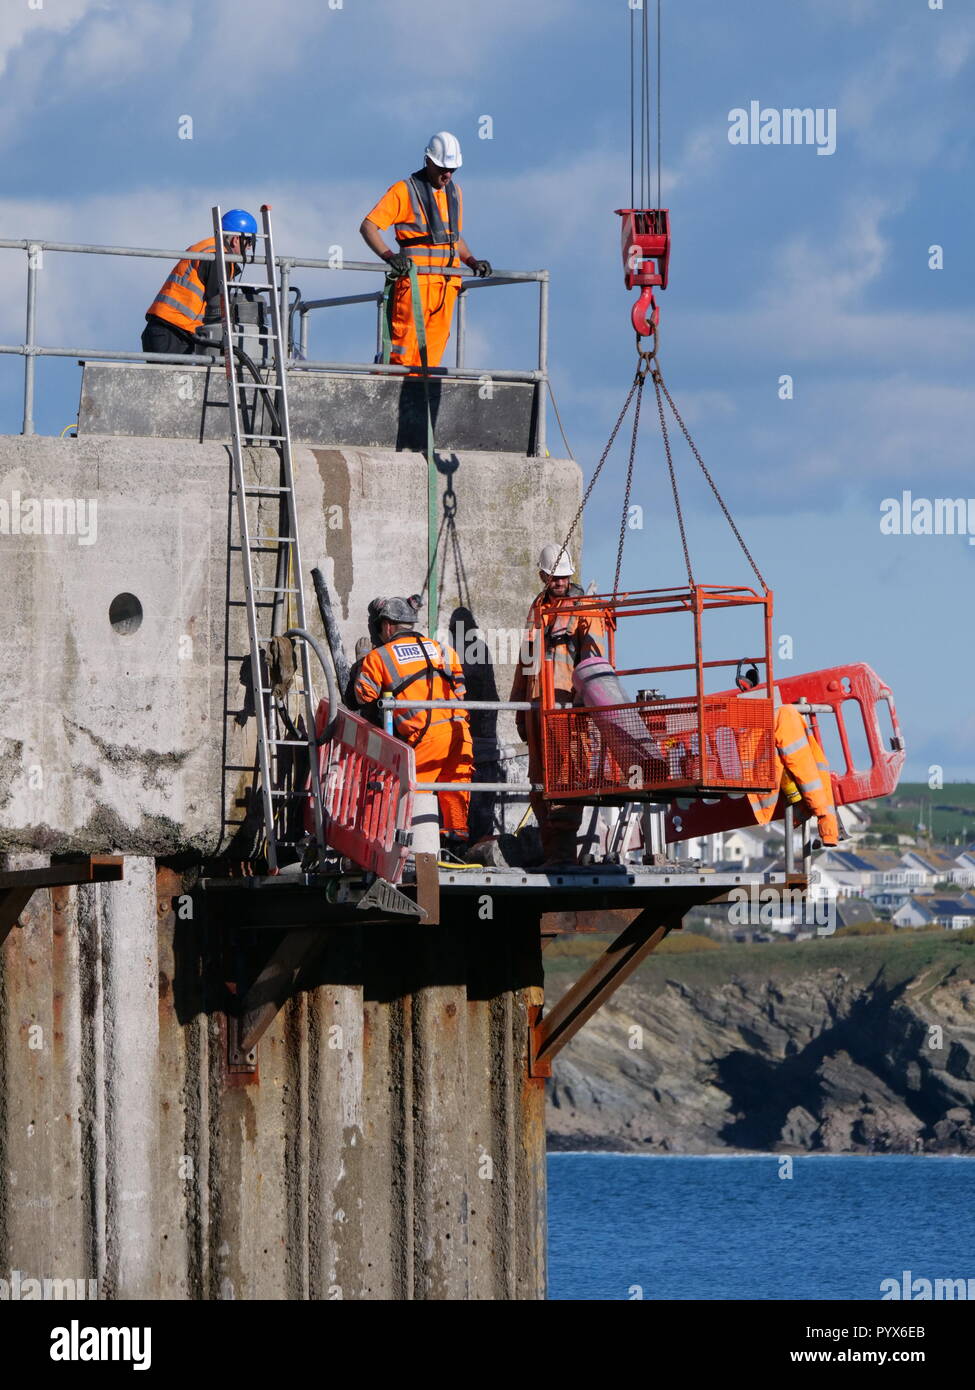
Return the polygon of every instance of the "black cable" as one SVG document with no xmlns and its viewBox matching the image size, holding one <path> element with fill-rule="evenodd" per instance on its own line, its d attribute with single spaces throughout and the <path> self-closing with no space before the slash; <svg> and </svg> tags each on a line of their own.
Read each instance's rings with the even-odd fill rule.
<svg viewBox="0 0 975 1390">
<path fill-rule="evenodd" d="M 661 0 L 657 0 L 657 196 L 656 207 L 661 208 L 661 149 L 662 145 L 661 128 L 661 116 L 662 102 L 661 98 L 662 76 Z"/>
<path fill-rule="evenodd" d="M 635 97 L 634 48 L 634 11 L 630 8 L 630 43 L 629 47 L 630 71 L 630 206 L 635 207 Z"/>
</svg>

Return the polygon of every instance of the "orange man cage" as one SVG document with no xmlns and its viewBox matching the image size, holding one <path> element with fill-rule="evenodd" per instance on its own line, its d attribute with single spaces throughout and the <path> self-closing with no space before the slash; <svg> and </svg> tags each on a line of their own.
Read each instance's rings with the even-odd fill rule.
<svg viewBox="0 0 975 1390">
<path fill-rule="evenodd" d="M 702 796 L 733 792 L 770 792 L 777 784 L 773 733 L 774 702 L 767 692 L 772 689 L 772 594 L 745 587 L 693 584 L 687 587 L 557 600 L 541 608 L 542 645 L 541 700 L 545 796 L 555 800 L 579 799 L 591 803 L 668 800 L 675 794 Z M 677 698 L 650 696 L 623 703 L 576 703 L 567 708 L 556 703 L 553 655 L 546 628 L 557 614 L 564 618 L 567 611 L 601 616 L 605 622 L 608 639 L 607 661 L 615 669 L 616 627 L 621 619 L 686 612 L 692 621 L 694 660 L 683 664 L 625 669 L 614 673 L 620 677 L 652 677 L 692 672 L 693 693 Z M 760 688 L 748 694 L 735 692 L 707 693 L 705 686 L 711 672 L 737 667 L 743 658 L 704 660 L 701 621 L 707 611 L 751 607 L 762 621 L 761 655 L 744 659 L 759 668 Z M 612 680 L 602 686 L 612 692 Z"/>
</svg>

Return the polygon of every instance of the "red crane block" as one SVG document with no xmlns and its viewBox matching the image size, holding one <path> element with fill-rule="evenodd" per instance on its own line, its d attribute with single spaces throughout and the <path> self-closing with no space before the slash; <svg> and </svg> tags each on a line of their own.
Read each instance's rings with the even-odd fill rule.
<svg viewBox="0 0 975 1390">
<path fill-rule="evenodd" d="M 631 312 L 631 320 L 638 336 L 648 336 L 656 331 L 659 321 L 659 310 L 653 294 L 654 287 L 665 289 L 668 283 L 670 248 L 670 226 L 669 209 L 616 209 L 622 218 L 621 239 L 625 283 L 628 290 L 640 287 L 641 293 Z"/>
</svg>

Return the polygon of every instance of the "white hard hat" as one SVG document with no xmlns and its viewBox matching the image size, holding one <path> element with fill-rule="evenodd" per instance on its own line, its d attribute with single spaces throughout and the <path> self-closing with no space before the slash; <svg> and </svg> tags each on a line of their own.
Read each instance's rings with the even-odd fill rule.
<svg viewBox="0 0 975 1390">
<path fill-rule="evenodd" d="M 570 553 L 563 548 L 551 543 L 543 546 L 538 562 L 538 567 L 540 571 L 553 577 L 562 577 L 571 576 L 574 572 L 574 567 Z"/>
<path fill-rule="evenodd" d="M 448 131 L 440 131 L 432 136 L 425 151 L 425 156 L 440 168 L 455 169 L 462 166 L 462 158 L 460 144 L 456 137 Z"/>
</svg>

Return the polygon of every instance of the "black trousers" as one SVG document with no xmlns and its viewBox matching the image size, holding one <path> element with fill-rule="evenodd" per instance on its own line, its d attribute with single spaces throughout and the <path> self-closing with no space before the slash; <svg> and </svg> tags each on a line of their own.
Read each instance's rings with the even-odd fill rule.
<svg viewBox="0 0 975 1390">
<path fill-rule="evenodd" d="M 195 354 L 198 348 L 194 340 L 163 320 L 154 316 L 147 319 L 141 340 L 143 351 L 149 353 L 182 354 L 186 355 Z"/>
</svg>

